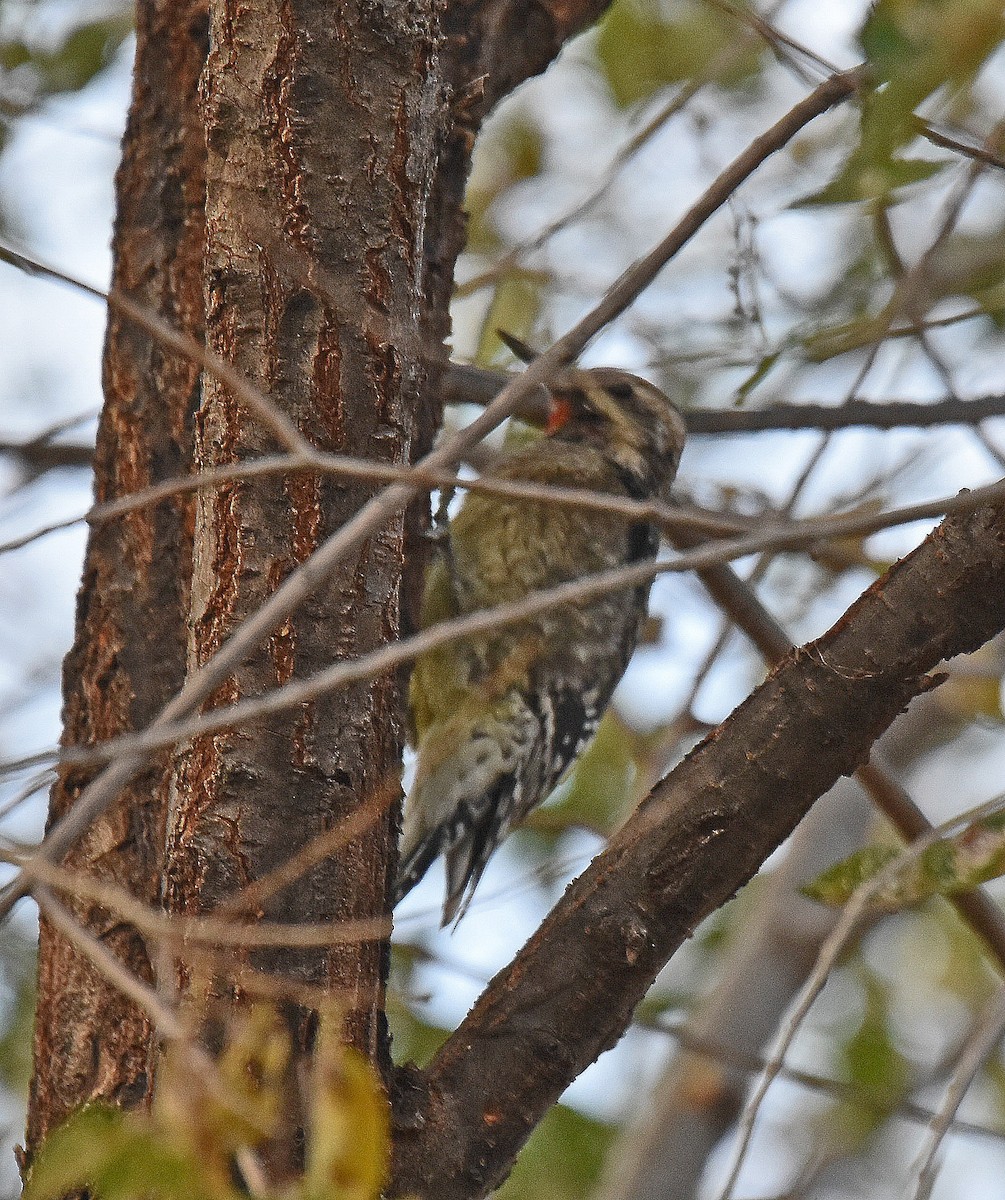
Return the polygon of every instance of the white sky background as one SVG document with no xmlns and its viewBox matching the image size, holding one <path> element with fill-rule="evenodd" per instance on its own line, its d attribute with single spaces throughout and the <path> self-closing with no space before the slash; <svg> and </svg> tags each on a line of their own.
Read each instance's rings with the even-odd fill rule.
<svg viewBox="0 0 1005 1200">
<path fill-rule="evenodd" d="M 10 234 L 33 254 L 92 283 L 107 284 L 117 145 L 129 95 L 129 47 L 81 93 L 21 122 L 0 159 L 0 201 L 10 220 Z M 713 95 L 701 95 L 695 106 L 715 122 L 695 141 L 690 117 L 679 118 L 652 141 L 588 220 L 559 236 L 541 257 L 565 285 L 551 312 L 549 333 L 561 333 L 633 257 L 656 243 L 720 168 L 806 89 L 779 72 L 776 92 L 741 123 L 720 120 L 724 105 Z M 0 265 L 0 437 L 29 438 L 43 428 L 98 408 L 104 312 L 96 301 Z M 79 526 L 6 556 L 0 576 L 0 757 L 15 757 L 56 743 L 59 733 L 59 666 L 71 638 L 84 534 Z M 511 192 L 496 223 L 519 242 L 594 190 L 617 146 L 641 124 L 640 116 L 618 112 L 582 69 L 582 45 L 571 47 L 554 70 L 521 89 L 506 108 L 524 110 L 545 134 L 546 173 Z M 527 939 L 561 889 L 519 875 L 524 860 L 509 847 L 492 862 L 469 914 L 454 934 L 427 935 L 448 966 L 427 969 L 430 1019 L 448 1025 L 458 1022 L 486 979 Z M 920 454 L 898 479 L 898 502 L 927 499 L 998 478 L 995 463 L 968 432 L 945 429 L 934 434 L 849 432 L 836 438 L 799 511 L 819 511 Z M 699 332 L 731 306 L 723 272 L 709 274 L 710 264 L 729 261 L 734 218 L 726 211 L 665 272 L 630 314 L 592 346 L 585 360 L 646 369 L 649 353 L 639 321 Z M 791 175 L 781 165 L 770 164 L 740 198 L 758 216 L 757 245 L 776 285 L 797 296 L 840 274 L 834 262 L 855 223 L 847 211 L 781 211 Z M 696 584 L 672 575 L 654 587 L 653 608 L 667 618 L 664 646 L 640 653 L 618 695 L 625 711 L 644 726 L 673 715 L 717 630 Z M 711 500 L 718 485 L 749 487 L 780 501 L 820 439 L 813 432 L 695 441 L 684 458 L 682 483 Z M 638 1103 L 670 1045 L 635 1032 L 572 1087 L 569 1100 L 600 1116 L 617 1116 Z M 24 487 L 0 458 L 0 540 L 85 510 L 91 496 L 83 472 L 52 473 Z M 824 630 L 869 580 L 865 573 L 829 588 L 809 607 L 818 580 L 785 560 L 775 568 L 777 610 L 801 640 Z M 778 19 L 782 28 L 843 67 L 857 60 L 853 37 L 862 6 L 793 0 Z M 970 324 L 938 338 L 963 395 L 1005 391 L 1001 346 Z M 866 397 L 933 398 L 945 390 L 923 360 L 892 349 L 862 391 Z M 741 646 L 725 657 L 699 696 L 698 712 L 718 721 L 757 682 L 757 661 Z M 1005 1152 L 961 1140 L 937 1186 L 936 1197 L 979 1196 L 979 1178 L 1001 1179 Z M 784 1123 L 807 1096 L 792 1088 L 773 1093 L 746 1184 L 760 1193 L 786 1186 L 770 1124 Z M 1005 752 L 996 731 L 967 738 L 969 803 L 988 798 L 1005 780 Z M 779 381 L 787 398 L 818 399 L 843 395 L 859 365 L 849 357 Z M 960 806 L 958 764 L 944 758 L 912 782 L 917 799 L 938 819 Z M 410 935 L 419 913 L 427 930 L 440 901 L 441 877 L 435 869 L 402 908 L 402 928 Z M 978 188 L 962 224 L 978 230 L 998 218 L 1002 183 L 992 180 Z M 455 351 L 470 354 L 484 307 L 478 298 L 457 307 Z M 821 1028 L 862 1002 L 848 983 L 840 996 L 825 997 L 813 1019 Z M 39 802 L 4 828 L 10 837 L 33 838 L 40 834 L 45 808 Z M 912 546 L 924 529 L 913 527 L 876 538 L 877 554 L 893 557 Z M 675 986 L 694 986 L 704 955 L 692 945 L 680 957 Z M 31 8 L 42 23 L 76 19 L 72 5 L 53 3 Z M 570 871 L 584 864 L 595 843 L 587 834 L 569 838 Z M 766 328 L 774 335 L 789 318 L 785 305 L 763 296 Z M 939 1001 L 928 995 L 915 1003 L 904 1026 L 924 1027 Z M 738 369 L 704 398 L 725 401 L 747 372 Z M 992 72 L 985 86 L 1005 101 L 1005 71 Z M 987 429 L 1005 451 L 1005 421 Z M 487 264 L 466 262 L 462 278 Z M 835 130 L 848 115 L 830 115 Z"/>
</svg>

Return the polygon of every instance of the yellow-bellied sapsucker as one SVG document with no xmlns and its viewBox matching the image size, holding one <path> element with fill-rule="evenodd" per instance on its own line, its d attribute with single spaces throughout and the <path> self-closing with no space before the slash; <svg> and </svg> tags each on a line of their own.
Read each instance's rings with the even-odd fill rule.
<svg viewBox="0 0 1005 1200">
<path fill-rule="evenodd" d="M 412 742 L 418 753 L 415 781 L 405 803 L 401 855 L 395 902 L 408 892 L 441 853 L 447 862 L 443 924 L 462 914 L 494 849 L 531 808 L 546 798 L 592 735 L 635 647 L 646 608 L 648 585 L 550 609 L 534 618 L 436 648 L 416 659 L 410 683 Z M 471 492 L 450 524 L 443 548 L 427 575 L 423 617 L 425 626 L 508 602 L 586 575 L 656 556 L 660 534 L 651 522 L 613 512 Z M 592 490 L 640 500 L 666 500 L 686 437 L 683 419 L 667 397 L 649 382 L 617 369 L 567 370 L 551 388 L 551 412 L 545 436 L 503 459 L 487 477 Z"/>
</svg>

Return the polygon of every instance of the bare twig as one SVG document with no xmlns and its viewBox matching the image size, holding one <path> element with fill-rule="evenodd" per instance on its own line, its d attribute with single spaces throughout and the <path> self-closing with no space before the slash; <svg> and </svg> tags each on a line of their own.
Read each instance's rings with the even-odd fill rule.
<svg viewBox="0 0 1005 1200">
<path fill-rule="evenodd" d="M 777 1078 L 877 1111 L 883 1115 L 894 1115 L 917 1123 L 930 1124 L 936 1114 L 932 1109 L 905 1099 L 896 1091 L 823 1076 L 784 1064 Z M 674 1039 L 690 1052 L 715 1062 L 720 1062 L 748 1073 L 760 1072 L 767 1066 L 765 1057 L 741 1051 L 712 1039 L 694 1035 L 685 1024 L 637 1020 L 636 1024 Z M 954 1118 L 948 1127 L 955 1133 L 1000 1142 L 1005 1141 L 1005 1133 L 1000 1129 Z"/>
<path fill-rule="evenodd" d="M 966 1093 L 980 1069 L 993 1052 L 1005 1033 L 1005 987 L 999 987 L 993 1000 L 981 1015 L 963 1047 L 941 1104 L 929 1123 L 929 1141 L 918 1160 L 915 1200 L 929 1200 L 938 1171 L 937 1154 L 945 1135 L 953 1125 L 955 1116 Z"/>
<path fill-rule="evenodd" d="M 603 492 L 485 476 L 473 479 L 442 471 L 420 472 L 407 467 L 313 450 L 310 455 L 274 455 L 201 471 L 195 475 L 166 480 L 122 497 L 95 505 L 81 516 L 55 522 L 0 544 L 0 554 L 15 550 L 41 538 L 84 521 L 94 526 L 171 497 L 227 483 L 283 473 L 314 472 L 382 484 L 408 480 L 422 485 L 425 489 L 450 488 L 516 499 L 590 509 L 654 522 L 667 529 L 690 525 L 713 534 L 736 533 L 753 524 L 739 515 L 719 514 L 689 506 L 640 501 Z"/>
<path fill-rule="evenodd" d="M 690 434 L 746 434 L 772 430 L 799 430 L 804 429 L 837 430 L 858 427 L 889 429 L 907 427 L 922 428 L 945 425 L 975 425 L 990 418 L 1005 416 L 1005 395 L 990 395 L 966 399 L 947 399 L 925 402 L 891 400 L 882 402 L 855 400 L 839 405 L 804 403 L 766 405 L 760 408 L 690 409 L 683 413 Z M 503 373 L 467 365 L 451 364 L 445 376 L 444 397 L 446 403 L 486 403 L 501 390 L 507 377 Z"/>
<path fill-rule="evenodd" d="M 161 1035 L 172 1040 L 185 1038 L 185 1031 L 177 1013 L 163 1004 L 154 990 L 131 971 L 98 939 L 75 919 L 72 915 L 53 895 L 47 886 L 39 883 L 33 891 L 40 909 L 47 920 L 56 928 L 96 967 L 99 972 L 151 1018 Z"/>
<path fill-rule="evenodd" d="M 1003 798 L 999 796 L 930 830 L 914 842 L 871 879 L 859 886 L 845 907 L 837 924 L 821 946 L 813 969 L 800 991 L 768 1057 L 765 1068 L 745 1107 L 739 1123 L 738 1138 L 725 1184 L 719 1194 L 719 1200 L 731 1200 L 753 1133 L 762 1102 L 772 1082 L 777 1078 L 795 1036 L 857 925 L 866 913 L 873 899 L 894 882 L 898 875 L 935 842 L 957 830 L 1001 811 Z"/>
<path fill-rule="evenodd" d="M 101 974 L 139 1007 L 151 1020 L 160 1038 L 174 1042 L 189 1061 L 193 1070 L 212 1096 L 230 1111 L 255 1128 L 260 1128 L 260 1115 L 227 1086 L 211 1056 L 194 1040 L 175 1010 L 165 1005 L 155 991 L 126 968 L 116 956 L 60 903 L 44 885 L 35 888 L 35 897 L 44 916 Z"/>
<path fill-rule="evenodd" d="M 240 921 L 219 916 L 191 917 L 164 913 L 145 904 L 121 887 L 84 873 L 72 871 L 40 860 L 24 862 L 27 872 L 39 882 L 32 888 L 35 894 L 44 889 L 51 895 L 52 890 L 92 901 L 121 916 L 147 937 L 173 945 L 190 944 L 253 948 L 280 946 L 302 948 L 350 944 L 383 939 L 390 935 L 390 917 L 361 918 L 347 921 L 291 924 L 273 921 Z M 122 973 L 135 980 L 135 976 L 119 962 Z M 17 862 L 13 856 L 0 855 L 0 861 Z M 125 992 L 120 979 L 106 976 Z"/>
<path fill-rule="evenodd" d="M 93 446 L 89 445 L 60 443 L 53 440 L 62 434 L 97 418 L 97 412 L 85 412 L 55 423 L 24 442 L 5 440 L 0 441 L 0 454 L 14 458 L 33 477 L 50 470 L 65 467 L 90 466 L 93 456 Z"/>
<path fill-rule="evenodd" d="M 107 303 L 109 307 L 136 324 L 160 343 L 201 366 L 215 376 L 238 397 L 275 436 L 281 444 L 294 453 L 310 453 L 311 446 L 285 414 L 263 393 L 256 388 L 232 365 L 191 337 L 175 329 L 144 305 L 115 289 L 108 293 L 0 241 L 0 259 L 29 274 L 41 274 L 89 294 Z"/>
<path fill-rule="evenodd" d="M 336 663 L 312 676 L 274 688 L 268 694 L 209 711 L 190 718 L 157 720 L 140 733 L 122 735 L 93 747 L 69 747 L 58 753 L 34 755 L 6 764 L 6 770 L 21 769 L 53 760 L 78 766 L 112 763 L 111 769 L 124 758 L 144 758 L 179 741 L 218 732 L 306 702 L 334 690 L 390 670 L 438 646 L 520 622 L 556 606 L 592 599 L 609 591 L 638 586 L 661 574 L 699 570 L 765 549 L 788 549 L 809 546 L 826 539 L 982 507 L 1005 496 L 1005 481 L 928 504 L 911 505 L 887 514 L 859 514 L 810 520 L 766 530 L 761 534 L 715 541 L 668 561 L 638 563 L 591 575 L 535 593 L 529 597 L 443 622 L 405 640 L 384 646 L 355 660 Z"/>
</svg>

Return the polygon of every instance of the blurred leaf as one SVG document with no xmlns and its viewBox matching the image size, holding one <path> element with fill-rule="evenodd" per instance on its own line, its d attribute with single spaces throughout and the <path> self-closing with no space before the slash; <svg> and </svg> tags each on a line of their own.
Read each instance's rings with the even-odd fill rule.
<svg viewBox="0 0 1005 1200">
<path fill-rule="evenodd" d="M 32 53 L 24 43 L 16 40 L 0 43 L 0 66 L 9 72 L 32 61 Z"/>
<path fill-rule="evenodd" d="M 36 948 L 8 928 L 4 941 L 0 969 L 7 996 L 4 1009 L 4 1020 L 0 1035 L 0 1081 L 13 1091 L 23 1095 L 27 1088 L 32 1068 L 32 1038 L 34 1022 L 36 968 Z"/>
<path fill-rule="evenodd" d="M 665 619 L 661 614 L 648 613 L 641 624 L 637 647 L 648 647 L 659 646 L 663 641 L 666 625 Z"/>
<path fill-rule="evenodd" d="M 705 76 L 717 64 L 716 82 L 728 86 L 743 82 L 758 70 L 762 48 L 751 41 L 731 55 L 722 53 L 729 47 L 737 47 L 737 27 L 733 20 L 710 7 L 681 0 L 670 5 L 662 5 L 644 0 L 621 0 L 610 8 L 600 27 L 596 50 L 602 73 L 617 104 L 626 107 L 647 98 L 666 85 Z"/>
<path fill-rule="evenodd" d="M 218 1067 L 225 1094 L 220 1096 L 206 1087 L 206 1081 L 192 1072 L 191 1062 L 181 1046 L 171 1045 L 166 1052 L 159 1073 L 159 1085 L 155 1093 L 154 1117 L 175 1144 L 203 1149 L 212 1167 L 222 1176 L 227 1175 L 229 1157 L 237 1148 L 260 1145 L 274 1130 L 285 1107 L 284 1080 L 290 1052 L 289 1034 L 270 1004 L 258 1004 L 233 1014 Z"/>
<path fill-rule="evenodd" d="M 133 29 L 132 13 L 123 13 L 80 26 L 64 42 L 58 53 L 48 56 L 36 56 L 35 61 L 42 71 L 47 90 L 51 92 L 77 91 L 108 65 L 116 51 Z"/>
<path fill-rule="evenodd" d="M 946 994 L 969 1008 L 975 1015 L 990 1001 L 999 985 L 998 975 L 989 970 L 986 943 L 948 903 L 936 903 L 912 914 L 912 921 L 918 932 L 913 942 L 915 961 L 910 964 L 912 986 L 926 971 L 931 977 L 930 985 L 943 993 L 941 1004 Z M 931 951 L 934 942 L 940 950 L 933 965 Z"/>
<path fill-rule="evenodd" d="M 675 1018 L 683 1021 L 691 1010 L 696 1006 L 697 997 L 692 993 L 670 989 L 664 990 L 657 984 L 643 999 L 635 1010 L 634 1023 L 643 1027 L 657 1029 L 672 1037 L 672 1026 Z"/>
<path fill-rule="evenodd" d="M 312 1102 L 305 1177 L 306 1195 L 314 1200 L 377 1200 L 386 1181 L 390 1158 L 390 1110 L 379 1077 L 364 1055 L 340 1042 L 341 1016 L 330 1012 L 322 1015 L 318 1037 L 313 1075 Z"/>
<path fill-rule="evenodd" d="M 823 363 L 837 356 L 867 347 L 888 336 L 889 324 L 887 320 L 870 314 L 835 325 L 823 327 L 805 335 L 802 340 L 803 351 L 808 362 Z"/>
<path fill-rule="evenodd" d="M 890 1000 L 887 987 L 873 972 L 864 969 L 857 973 L 864 990 L 865 1006 L 861 1024 L 841 1049 L 839 1058 L 841 1074 L 869 1103 L 852 1100 L 841 1101 L 834 1114 L 833 1129 L 845 1143 L 845 1152 L 878 1129 L 906 1096 L 910 1083 L 910 1066 L 896 1046 L 891 1027 Z"/>
<path fill-rule="evenodd" d="M 126 1200 L 147 1196 L 193 1200 L 237 1197 L 233 1189 L 218 1190 L 206 1176 L 196 1155 L 187 1155 L 171 1147 L 147 1118 L 102 1106 L 91 1106 L 78 1111 L 46 1138 L 35 1159 L 23 1193 L 24 1200 L 59 1200 L 67 1193 L 86 1186 L 100 1200 Z"/>
<path fill-rule="evenodd" d="M 218 1063 L 217 1087 L 227 1100 L 217 1098 L 177 1045 L 159 1073 L 157 1095 L 151 1112 L 123 1112 L 109 1106 L 90 1106 L 77 1112 L 49 1136 L 37 1153 L 24 1194 L 30 1200 L 54 1200 L 85 1186 L 98 1200 L 141 1200 L 145 1197 L 185 1200 L 237 1200 L 233 1169 L 235 1153 L 260 1143 L 265 1135 L 256 1121 L 264 1114 L 274 1122 L 284 1100 L 289 1052 L 285 1028 L 273 1006 L 259 1003 L 239 1013 Z M 379 1077 L 360 1052 L 340 1044 L 341 1014 L 321 1015 L 310 1093 L 310 1127 L 307 1135 L 305 1176 L 285 1190 L 286 1200 L 377 1200 L 386 1179 L 390 1150 L 390 1111 Z"/>
<path fill-rule="evenodd" d="M 502 131 L 500 151 L 503 155 L 507 170 L 507 178 L 510 183 L 537 176 L 542 169 L 543 153 L 543 137 L 540 126 L 526 111 L 507 121 Z"/>
<path fill-rule="evenodd" d="M 969 83 L 1005 38 L 1005 18 L 1000 0 L 878 0 L 870 8 L 859 38 L 873 72 L 874 87 L 861 95 L 861 138 L 836 180 L 802 203 L 829 204 L 871 199 L 886 204 L 900 187 L 926 179 L 943 168 L 941 164 L 905 158 L 898 152 L 918 135 L 914 110 L 943 86 L 959 88 Z"/>
<path fill-rule="evenodd" d="M 9 71 L 19 67 L 34 68 L 38 92 L 42 97 L 80 90 L 108 64 L 133 27 L 132 12 L 128 10 L 77 26 L 55 50 L 43 51 L 17 40 L 6 41 L 0 48 L 0 64 Z"/>
<path fill-rule="evenodd" d="M 960 83 L 972 76 L 1005 39 L 1005 14 L 999 0 L 878 0 L 869 9 L 861 34 L 862 46 L 878 80 L 890 86 L 883 92 L 887 113 L 905 113 L 946 82 Z"/>
<path fill-rule="evenodd" d="M 636 756 L 641 748 L 639 735 L 613 709 L 609 709 L 602 719 L 596 735 L 578 760 L 558 800 L 533 813 L 528 823 L 536 832 L 561 832 L 572 825 L 607 834 L 615 828 L 635 799 L 635 785 L 637 774 Z"/>
<path fill-rule="evenodd" d="M 894 880 L 873 899 L 873 908 L 894 912 L 918 904 L 935 895 L 948 896 L 964 891 L 1005 874 L 1005 815 L 999 814 L 984 820 L 972 822 L 961 834 L 936 842 L 899 872 Z M 897 847 L 876 845 L 864 848 L 831 867 L 803 888 L 805 895 L 831 906 L 840 906 L 849 900 L 857 887 L 876 876 L 885 866 L 902 853 Z"/>
<path fill-rule="evenodd" d="M 939 702 L 942 709 L 969 722 L 978 719 L 1000 723 L 1005 719 L 1002 710 L 1002 680 L 998 675 L 990 674 L 986 675 L 955 672 L 939 687 Z"/>
<path fill-rule="evenodd" d="M 611 1127 L 576 1112 L 568 1107 L 557 1105 L 550 1111 L 531 1136 L 506 1183 L 494 1194 L 497 1200 L 580 1200 L 592 1191 L 598 1179 L 604 1156 L 613 1136 Z"/>
<path fill-rule="evenodd" d="M 885 568 L 877 566 L 864 549 L 871 535 L 864 533 L 829 539 L 811 548 L 810 555 L 815 563 L 834 574 L 839 574 L 851 567 L 864 567 L 879 575 Z M 883 510 L 885 501 L 882 497 L 868 500 L 842 511 L 842 515 L 857 515 L 866 516 L 877 515 Z"/>
<path fill-rule="evenodd" d="M 521 340 L 529 340 L 540 309 L 541 299 L 540 281 L 522 272 L 511 272 L 496 285 L 491 303 L 482 326 L 481 334 L 474 361 L 477 365 L 490 366 L 511 360 L 511 351 L 505 348 L 497 332 L 500 327 Z"/>
<path fill-rule="evenodd" d="M 985 1062 L 984 1071 L 984 1082 L 990 1093 L 994 1108 L 993 1122 L 1000 1127 L 1005 1123 L 1005 1064 L 998 1055 L 993 1055 Z"/>
<path fill-rule="evenodd" d="M 493 205 L 509 188 L 523 180 L 535 177 L 541 172 L 544 154 L 544 139 L 538 120 L 528 111 L 523 110 L 505 120 L 501 129 L 494 127 L 478 144 L 465 196 L 464 208 L 468 218 L 467 248 L 470 253 L 491 254 L 499 248 L 500 238 L 492 214 Z"/>
<path fill-rule="evenodd" d="M 392 1043 L 395 1062 L 400 1063 L 413 1062 L 421 1068 L 427 1065 L 449 1035 L 449 1030 L 422 1020 L 403 1003 L 388 1002 L 387 1016 L 392 1038 Z"/>
<path fill-rule="evenodd" d="M 736 391 L 735 404 L 742 405 L 749 395 L 769 374 L 774 367 L 782 358 L 782 352 L 778 351 L 762 356 L 755 368 L 739 386 Z"/>
<path fill-rule="evenodd" d="M 868 156 L 857 148 L 851 155 L 837 177 L 823 188 L 801 199 L 792 208 L 829 205 L 872 200 L 887 201 L 899 188 L 930 179 L 950 165 L 948 162 L 894 157 Z"/>
</svg>

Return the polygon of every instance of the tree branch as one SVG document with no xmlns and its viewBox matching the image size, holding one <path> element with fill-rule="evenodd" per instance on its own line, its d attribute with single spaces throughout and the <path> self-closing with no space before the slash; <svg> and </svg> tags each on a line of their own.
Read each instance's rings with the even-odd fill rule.
<svg viewBox="0 0 1005 1200">
<path fill-rule="evenodd" d="M 532 1128 L 569 1083 L 604 1050 L 615 1044 L 657 973 L 703 918 L 731 897 L 792 830 L 819 795 L 865 760 L 873 742 L 914 696 L 934 686 L 927 673 L 945 659 L 974 649 L 1005 627 L 1005 507 L 1000 505 L 946 520 L 921 546 L 874 584 L 830 631 L 810 646 L 794 651 L 742 705 L 664 780 L 563 898 L 513 963 L 498 975 L 425 1074 L 403 1072 L 397 1098 L 399 1120 L 392 1194 L 459 1200 L 484 1195 L 500 1182 Z"/>
<path fill-rule="evenodd" d="M 929 402 L 892 401 L 878 402 L 855 400 L 839 405 L 808 403 L 780 403 L 745 409 L 692 408 L 683 413 L 690 434 L 746 434 L 775 430 L 836 430 L 857 427 L 888 429 L 907 427 L 923 428 L 944 425 L 975 425 L 990 418 L 1005 416 L 1005 395 L 990 395 L 967 399 L 951 398 Z M 451 364 L 445 376 L 443 398 L 445 404 L 487 404 L 501 391 L 508 378 L 507 374 L 465 364 Z M 539 414 L 534 399 L 529 398 L 524 411 L 531 417 Z M 543 398 L 537 403 L 543 408 Z"/>
</svg>

